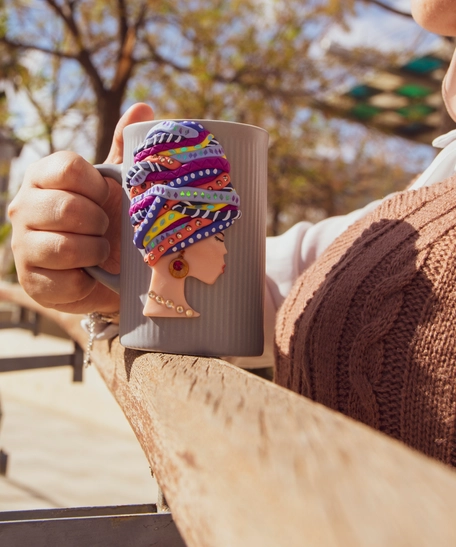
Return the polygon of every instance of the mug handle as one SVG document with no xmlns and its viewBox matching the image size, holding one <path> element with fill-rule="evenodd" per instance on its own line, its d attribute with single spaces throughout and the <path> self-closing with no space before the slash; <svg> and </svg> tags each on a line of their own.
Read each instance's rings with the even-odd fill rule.
<svg viewBox="0 0 456 547">
<path fill-rule="evenodd" d="M 84 270 L 95 279 L 110 289 L 118 294 L 120 293 L 120 274 L 112 274 L 107 272 L 98 266 L 94 266 L 92 267 L 85 267 Z M 94 166 L 102 176 L 114 179 L 118 184 L 122 185 L 122 164 L 99 164 Z"/>
</svg>

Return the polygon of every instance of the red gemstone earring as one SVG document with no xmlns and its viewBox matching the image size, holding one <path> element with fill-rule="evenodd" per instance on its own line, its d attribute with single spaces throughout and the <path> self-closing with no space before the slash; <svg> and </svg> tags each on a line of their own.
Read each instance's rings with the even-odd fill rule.
<svg viewBox="0 0 456 547">
<path fill-rule="evenodd" d="M 185 251 L 181 251 L 178 256 L 178 257 L 172 260 L 169 265 L 169 271 L 172 276 L 176 278 L 182 278 L 186 277 L 189 271 L 189 266 L 187 262 L 183 257 Z"/>
</svg>

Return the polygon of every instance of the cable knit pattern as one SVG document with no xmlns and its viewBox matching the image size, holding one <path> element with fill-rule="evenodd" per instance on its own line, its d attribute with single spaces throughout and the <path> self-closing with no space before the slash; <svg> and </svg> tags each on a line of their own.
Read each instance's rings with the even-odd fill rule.
<svg viewBox="0 0 456 547">
<path fill-rule="evenodd" d="M 276 329 L 276 382 L 382 431 L 433 457 L 456 466 L 456 176 L 433 186 L 395 195 L 366 217 L 352 226 L 331 245 L 315 264 L 300 277 L 279 312 Z"/>
</svg>

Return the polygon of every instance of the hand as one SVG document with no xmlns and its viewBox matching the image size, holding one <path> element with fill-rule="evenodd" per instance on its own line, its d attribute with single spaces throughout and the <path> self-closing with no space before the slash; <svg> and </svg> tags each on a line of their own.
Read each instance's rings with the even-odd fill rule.
<svg viewBox="0 0 456 547">
<path fill-rule="evenodd" d="M 118 273 L 120 268 L 120 229 L 121 187 L 113 180 L 104 178 L 83 158 L 72 152 L 57 152 L 33 164 L 27 169 L 23 183 L 18 193 L 11 203 L 8 211 L 13 227 L 12 245 L 19 281 L 27 293 L 42 306 L 72 313 L 89 313 L 95 311 L 109 313 L 119 310 L 119 296 L 96 281 L 81 268 L 98 264 L 111 273 Z M 133 123 L 153 120 L 153 110 L 146 104 L 136 104 L 127 111 L 118 123 L 106 163 L 121 163 L 123 158 L 123 128 Z"/>
</svg>

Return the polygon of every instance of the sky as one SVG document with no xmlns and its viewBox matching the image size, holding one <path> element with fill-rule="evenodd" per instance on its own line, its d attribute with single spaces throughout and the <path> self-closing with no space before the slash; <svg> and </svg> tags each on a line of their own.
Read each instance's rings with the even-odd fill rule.
<svg viewBox="0 0 456 547">
<path fill-rule="evenodd" d="M 397 44 L 404 44 L 405 50 L 411 46 L 420 54 L 428 51 L 440 43 L 441 39 L 432 34 L 425 31 L 411 19 L 391 14 L 376 6 L 361 2 L 357 7 L 357 17 L 352 19 L 350 31 L 346 32 L 341 28 L 332 28 L 330 40 L 342 44 L 346 47 L 362 45 L 369 47 L 378 47 L 386 51 L 397 48 Z M 384 0 L 385 5 L 387 3 L 393 7 L 410 14 L 410 0 Z"/>
</svg>

